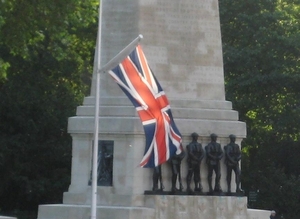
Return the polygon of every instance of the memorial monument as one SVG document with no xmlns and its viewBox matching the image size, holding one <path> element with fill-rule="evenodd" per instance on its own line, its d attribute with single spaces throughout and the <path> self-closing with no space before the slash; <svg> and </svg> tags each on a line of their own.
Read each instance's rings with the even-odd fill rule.
<svg viewBox="0 0 300 219">
<path fill-rule="evenodd" d="M 202 145 L 207 145 L 210 141 L 210 135 L 215 132 L 218 136 L 218 142 L 222 147 L 229 143 L 228 136 L 233 133 L 236 137 L 236 144 L 241 145 L 242 139 L 246 137 L 246 124 L 238 120 L 238 112 L 233 110 L 231 102 L 225 100 L 221 37 L 218 4 L 218 0 L 102 0 L 102 7 L 101 56 L 101 63 L 105 64 L 141 33 L 144 37 L 141 44 L 150 66 L 164 90 L 169 100 L 176 124 L 182 135 L 184 145 L 189 144 L 191 133 L 195 132 L 199 135 L 198 140 Z M 160 195 L 144 195 L 144 191 L 153 189 L 153 170 L 138 167 L 143 155 L 145 142 L 144 130 L 135 109 L 127 98 L 108 74 L 102 74 L 100 84 L 99 151 L 104 147 L 109 159 L 107 164 L 113 169 L 107 173 L 98 173 L 104 176 L 104 184 L 98 186 L 97 199 L 97 219 L 134 219 L 138 218 L 153 219 L 199 218 L 208 219 L 232 218 L 243 219 L 265 218 L 270 212 L 247 210 L 247 197 L 233 196 Z M 92 156 L 95 103 L 96 71 L 95 67 L 90 96 L 84 98 L 83 105 L 78 106 L 76 116 L 69 118 L 68 125 L 68 130 L 73 140 L 71 182 L 68 191 L 64 193 L 63 204 L 49 205 L 43 205 L 39 207 L 38 219 L 75 219 L 90 218 L 91 188 L 89 184 L 92 166 Z M 168 163 L 161 165 L 162 179 L 165 191 L 171 191 L 172 183 L 172 173 Z M 201 165 L 201 181 L 204 193 L 209 190 L 206 165 Z M 227 188 L 226 175 L 226 169 L 223 158 L 221 162 L 221 175 L 220 184 L 221 188 Z M 187 163 L 184 159 L 181 166 L 182 176 L 187 176 Z M 230 187 L 235 190 L 235 183 Z M 99 156 L 105 158 L 105 154 Z"/>
</svg>

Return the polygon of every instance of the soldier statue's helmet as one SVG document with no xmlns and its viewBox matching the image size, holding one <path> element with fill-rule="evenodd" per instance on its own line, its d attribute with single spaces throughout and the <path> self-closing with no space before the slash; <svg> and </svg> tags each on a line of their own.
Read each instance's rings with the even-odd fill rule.
<svg viewBox="0 0 300 219">
<path fill-rule="evenodd" d="M 229 135 L 230 140 L 232 138 L 236 138 L 236 136 L 232 134 Z"/>
<path fill-rule="evenodd" d="M 209 136 L 212 138 L 214 138 L 219 137 L 214 133 L 213 133 Z"/>
<path fill-rule="evenodd" d="M 191 137 L 194 137 L 192 138 L 197 137 L 200 136 L 195 132 L 194 131 L 191 135 Z"/>
</svg>

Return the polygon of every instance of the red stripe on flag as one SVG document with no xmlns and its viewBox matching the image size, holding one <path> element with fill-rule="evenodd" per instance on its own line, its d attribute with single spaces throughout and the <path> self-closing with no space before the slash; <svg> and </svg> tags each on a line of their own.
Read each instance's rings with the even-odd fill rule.
<svg viewBox="0 0 300 219">
<path fill-rule="evenodd" d="M 141 66 L 143 70 L 144 76 L 146 80 L 150 85 L 152 87 L 153 87 L 152 78 L 152 74 L 150 70 L 146 59 L 140 45 L 138 45 L 137 48 L 137 50 Z"/>
</svg>

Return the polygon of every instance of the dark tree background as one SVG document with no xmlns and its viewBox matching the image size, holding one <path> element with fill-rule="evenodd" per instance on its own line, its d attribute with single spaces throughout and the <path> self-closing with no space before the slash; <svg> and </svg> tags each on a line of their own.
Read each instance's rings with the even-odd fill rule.
<svg viewBox="0 0 300 219">
<path fill-rule="evenodd" d="M 70 182 L 71 148 L 71 139 L 67 132 L 67 118 L 74 115 L 77 106 L 81 104 L 83 97 L 87 95 L 89 90 L 97 27 L 99 0 L 55 0 L 51 1 L 21 0 L 2 0 L 0 4 L 0 214 L 16 216 L 20 219 L 35 219 L 38 205 L 48 203 L 61 203 L 62 193 L 67 190 Z M 246 192 L 259 190 L 257 202 L 249 202 L 249 207 L 263 209 L 275 209 L 282 218 L 291 219 L 299 219 L 300 215 L 300 104 L 300 0 L 251 0 L 245 1 L 219 0 L 220 9 L 226 89 L 226 98 L 233 102 L 234 109 L 239 111 L 241 121 L 246 122 L 248 134 L 242 145 L 243 156 L 242 160 L 243 186 Z"/>
<path fill-rule="evenodd" d="M 300 1 L 282 0 L 255 0 L 243 1 L 219 0 L 224 59 L 224 65 L 227 99 L 232 101 L 234 107 L 240 114 L 240 120 L 247 122 L 247 138 L 243 142 L 243 160 L 242 164 L 243 174 L 243 186 L 246 191 L 259 191 L 257 201 L 249 204 L 252 208 L 275 209 L 282 218 L 296 219 L 300 217 L 300 122 L 300 30 Z"/>
</svg>

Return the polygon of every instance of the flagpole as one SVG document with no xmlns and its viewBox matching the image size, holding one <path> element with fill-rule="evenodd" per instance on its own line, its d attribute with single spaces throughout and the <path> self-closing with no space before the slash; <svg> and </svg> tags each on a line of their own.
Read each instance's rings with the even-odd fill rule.
<svg viewBox="0 0 300 219">
<path fill-rule="evenodd" d="M 144 37 L 141 34 L 137 37 L 129 44 L 122 50 L 119 53 L 100 69 L 99 68 L 99 73 L 102 72 L 106 72 L 117 66 L 120 62 L 122 62 L 125 57 L 129 55 L 141 40 Z"/>
<path fill-rule="evenodd" d="M 98 26 L 97 41 L 96 52 L 97 62 L 96 81 L 95 108 L 94 137 L 93 154 L 92 175 L 92 193 L 91 214 L 91 219 L 96 219 L 97 217 L 97 178 L 98 156 L 98 144 L 99 116 L 100 86 L 100 74 L 99 70 L 101 65 L 101 35 L 102 13 L 102 1 L 104 0 L 99 0 L 99 11 Z"/>
</svg>

